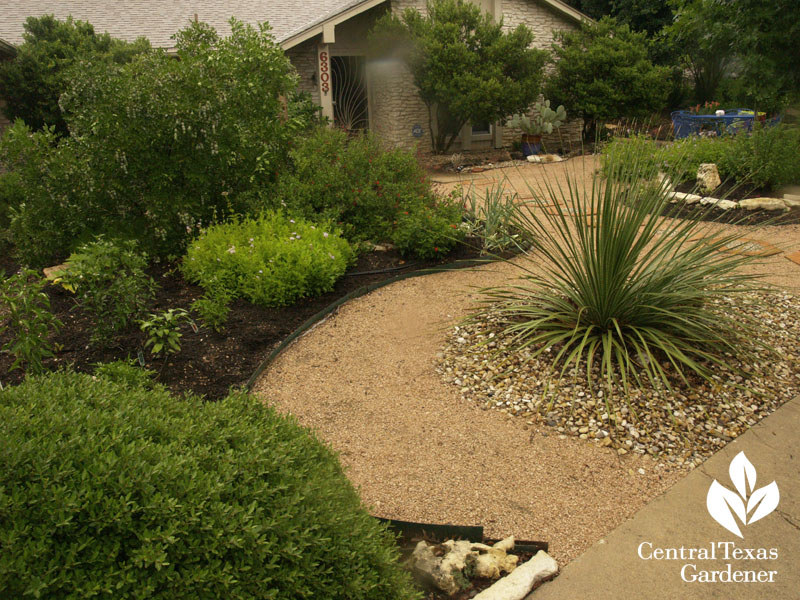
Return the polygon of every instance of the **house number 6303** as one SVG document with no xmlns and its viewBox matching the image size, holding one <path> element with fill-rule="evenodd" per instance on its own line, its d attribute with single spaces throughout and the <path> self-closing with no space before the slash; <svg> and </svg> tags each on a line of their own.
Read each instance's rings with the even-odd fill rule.
<svg viewBox="0 0 800 600">
<path fill-rule="evenodd" d="M 330 88 L 330 77 L 329 68 L 328 53 L 323 51 L 319 55 L 319 63 L 320 75 L 321 91 L 326 94 L 327 94 Z"/>
</svg>

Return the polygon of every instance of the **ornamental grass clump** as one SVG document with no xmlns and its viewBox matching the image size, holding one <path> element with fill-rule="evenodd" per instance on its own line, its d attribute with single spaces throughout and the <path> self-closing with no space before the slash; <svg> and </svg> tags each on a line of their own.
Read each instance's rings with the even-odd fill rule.
<svg viewBox="0 0 800 600">
<path fill-rule="evenodd" d="M 709 224 L 695 220 L 665 219 L 660 216 L 670 206 L 667 179 L 659 183 L 652 163 L 634 160 L 612 161 L 608 178 L 587 176 L 582 186 L 574 172 L 567 175 L 566 184 L 546 184 L 530 187 L 533 198 L 519 214 L 519 225 L 535 236 L 535 247 L 521 266 L 525 272 L 518 284 L 484 290 L 484 301 L 475 319 L 498 318 L 514 352 L 528 348 L 533 356 L 552 356 L 552 368 L 561 378 L 569 370 L 577 376 L 584 368 L 590 384 L 598 376 L 606 381 L 609 391 L 619 382 L 627 393 L 631 382 L 640 386 L 647 379 L 654 387 L 671 389 L 677 380 L 687 384 L 692 373 L 710 381 L 717 369 L 737 369 L 733 357 L 748 359 L 758 343 L 757 326 L 741 314 L 729 314 L 713 299 L 754 290 L 757 276 L 738 270 L 755 257 L 725 252 L 740 236 L 716 234 Z"/>
</svg>

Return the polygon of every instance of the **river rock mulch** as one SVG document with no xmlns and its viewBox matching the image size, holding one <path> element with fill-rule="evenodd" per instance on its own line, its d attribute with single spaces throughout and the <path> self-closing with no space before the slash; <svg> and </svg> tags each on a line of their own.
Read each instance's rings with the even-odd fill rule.
<svg viewBox="0 0 800 600">
<path fill-rule="evenodd" d="M 751 376 L 746 378 L 732 371 L 718 371 L 712 384 L 691 376 L 687 385 L 678 380 L 672 384 L 673 392 L 656 388 L 645 380 L 641 388 L 630 388 L 627 398 L 620 386 L 610 389 L 598 373 L 591 384 L 586 378 L 585 365 L 568 371 L 561 380 L 551 370 L 548 358 L 555 355 L 555 349 L 532 359 L 530 350 L 511 351 L 497 319 L 490 316 L 479 322 L 463 322 L 450 330 L 436 370 L 446 382 L 458 387 L 464 401 L 476 403 L 485 410 L 498 410 L 524 420 L 531 426 L 543 426 L 559 436 L 577 436 L 591 443 L 612 447 L 620 454 L 635 453 L 651 455 L 662 463 L 693 468 L 800 392 L 800 298 L 782 290 L 721 297 L 716 301 L 722 310 L 747 313 L 763 326 L 763 343 L 778 351 L 777 357 L 764 349 L 757 349 L 757 364 L 739 365 L 750 369 Z"/>
</svg>

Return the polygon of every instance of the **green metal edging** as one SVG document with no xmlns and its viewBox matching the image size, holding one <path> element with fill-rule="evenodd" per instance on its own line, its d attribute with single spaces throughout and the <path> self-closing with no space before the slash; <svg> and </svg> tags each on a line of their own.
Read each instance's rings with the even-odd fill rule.
<svg viewBox="0 0 800 600">
<path fill-rule="evenodd" d="M 245 385 L 245 392 L 251 392 L 256 380 L 279 355 L 288 346 L 301 335 L 324 318 L 332 313 L 347 301 L 363 296 L 375 290 L 390 284 L 407 279 L 437 273 L 453 271 L 496 262 L 503 259 L 488 258 L 459 261 L 443 265 L 401 274 L 386 280 L 362 286 L 345 295 L 315 314 L 304 322 L 280 343 L 258 366 Z"/>
</svg>

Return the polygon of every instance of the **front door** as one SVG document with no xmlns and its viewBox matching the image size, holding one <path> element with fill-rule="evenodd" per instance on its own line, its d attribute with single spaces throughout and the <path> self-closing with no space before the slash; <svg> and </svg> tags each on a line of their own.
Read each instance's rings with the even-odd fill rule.
<svg viewBox="0 0 800 600">
<path fill-rule="evenodd" d="M 366 61 L 364 56 L 332 56 L 331 61 L 334 125 L 350 132 L 361 131 L 367 131 L 369 122 L 366 74 Z"/>
</svg>

